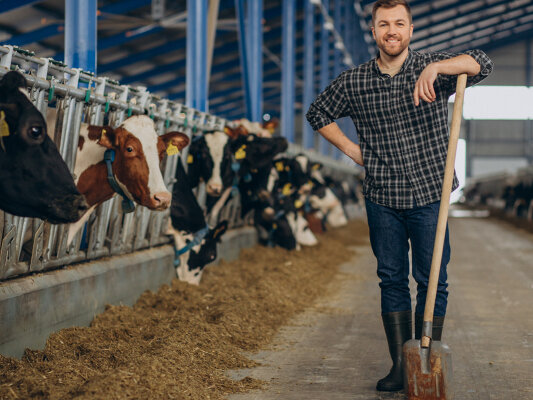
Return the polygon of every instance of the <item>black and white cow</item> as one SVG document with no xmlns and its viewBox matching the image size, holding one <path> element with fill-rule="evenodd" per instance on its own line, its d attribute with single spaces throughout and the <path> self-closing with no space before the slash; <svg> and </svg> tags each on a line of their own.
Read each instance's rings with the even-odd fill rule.
<svg viewBox="0 0 533 400">
<path fill-rule="evenodd" d="M 315 246 L 318 242 L 313 232 L 309 229 L 309 225 L 304 216 L 304 205 L 300 198 L 300 190 L 308 181 L 306 174 L 302 171 L 301 166 L 295 158 L 280 157 L 273 161 L 273 166 L 270 171 L 267 189 L 271 194 L 274 201 L 274 208 L 277 215 L 282 211 L 288 221 L 296 240 L 298 249 L 299 245 L 310 246 Z"/>
<path fill-rule="evenodd" d="M 270 138 L 266 138 L 260 137 L 254 134 L 250 134 L 245 136 L 240 136 L 232 141 L 232 149 L 234 153 L 239 155 L 239 159 L 240 165 L 238 171 L 239 177 L 238 184 L 241 197 L 241 211 L 243 216 L 264 202 L 265 192 L 267 189 L 268 179 L 274 158 L 279 154 L 287 150 L 288 144 L 285 138 L 278 137 Z"/>
<path fill-rule="evenodd" d="M 33 217 L 44 219 L 52 223 L 64 223 L 77 221 L 87 209 L 86 201 L 76 188 L 72 175 L 53 142 L 47 135 L 47 128 L 43 116 L 32 103 L 27 92 L 27 83 L 23 75 L 11 70 L 0 81 L 0 209 L 18 216 Z"/>
<path fill-rule="evenodd" d="M 347 224 L 347 219 L 341 201 L 327 185 L 326 181 L 320 171 L 321 167 L 321 163 L 313 163 L 304 155 L 299 155 L 295 158 L 309 178 L 308 183 L 302 187 L 301 193 L 303 202 L 309 203 L 312 208 L 318 211 L 319 217 L 333 227 L 339 227 Z"/>
<path fill-rule="evenodd" d="M 221 195 L 224 189 L 231 186 L 235 174 L 231 167 L 232 160 L 231 143 L 231 138 L 225 133 L 221 131 L 215 131 L 213 132 L 206 132 L 202 135 L 194 137 L 190 145 L 187 161 L 188 167 L 187 174 L 192 187 L 197 187 L 202 179 L 206 184 L 206 191 L 208 195 L 217 197 Z"/>
<path fill-rule="evenodd" d="M 193 284 L 199 284 L 204 267 L 215 260 L 217 256 L 217 244 L 227 228 L 227 221 L 220 222 L 215 228 L 211 229 L 207 226 L 203 211 L 200 207 L 189 183 L 182 162 L 178 160 L 176 175 L 176 182 L 173 188 L 168 234 L 172 235 L 176 251 L 175 263 L 177 276 L 181 280 Z"/>
</svg>

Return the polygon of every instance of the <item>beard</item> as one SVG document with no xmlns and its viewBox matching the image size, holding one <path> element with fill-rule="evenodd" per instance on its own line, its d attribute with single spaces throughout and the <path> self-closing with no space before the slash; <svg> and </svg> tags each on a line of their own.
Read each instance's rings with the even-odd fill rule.
<svg viewBox="0 0 533 400">
<path fill-rule="evenodd" d="M 404 39 L 397 37 L 398 43 L 392 46 L 388 44 L 387 40 L 391 37 L 387 37 L 378 42 L 377 43 L 378 48 L 384 53 L 390 57 L 395 57 L 399 55 L 408 47 L 410 42 L 410 38 Z"/>
</svg>

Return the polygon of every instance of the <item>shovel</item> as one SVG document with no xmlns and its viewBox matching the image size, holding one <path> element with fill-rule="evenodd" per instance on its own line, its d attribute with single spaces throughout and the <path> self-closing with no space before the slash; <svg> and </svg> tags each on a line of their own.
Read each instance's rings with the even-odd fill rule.
<svg viewBox="0 0 533 400">
<path fill-rule="evenodd" d="M 432 342 L 432 328 L 434 308 L 441 262 L 447 221 L 449 204 L 454 172 L 454 168 L 457 144 L 459 136 L 464 96 L 466 86 L 467 74 L 460 74 L 457 80 L 456 93 L 452 119 L 442 191 L 429 281 L 424 314 L 421 340 L 412 339 L 406 342 L 403 347 L 404 377 L 404 385 L 409 400 L 435 400 L 442 399 L 449 400 L 453 399 L 452 378 L 451 349 L 440 341 Z"/>
</svg>

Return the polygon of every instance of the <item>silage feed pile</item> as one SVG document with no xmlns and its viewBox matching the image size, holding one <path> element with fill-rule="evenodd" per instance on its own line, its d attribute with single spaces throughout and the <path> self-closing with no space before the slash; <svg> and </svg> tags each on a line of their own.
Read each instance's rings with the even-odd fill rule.
<svg viewBox="0 0 533 400">
<path fill-rule="evenodd" d="M 0 399 L 223 399 L 229 394 L 262 387 L 266 383 L 249 378 L 238 381 L 231 380 L 226 374 L 228 370 L 253 367 L 254 363 L 245 357 L 245 352 L 257 351 L 268 344 L 278 330 L 296 314 L 313 305 L 316 298 L 322 294 L 342 263 L 354 256 L 349 246 L 367 242 L 368 233 L 365 221 L 355 220 L 345 227 L 328 231 L 319 237 L 319 246 L 290 252 L 280 248 L 256 247 L 242 251 L 239 260 L 208 267 L 199 286 L 192 286 L 177 280 L 160 288 L 157 293 L 146 291 L 133 307 L 121 306 L 108 306 L 104 312 L 96 317 L 89 327 L 76 327 L 62 330 L 50 336 L 44 350 L 27 350 L 21 361 L 0 356 Z"/>
</svg>

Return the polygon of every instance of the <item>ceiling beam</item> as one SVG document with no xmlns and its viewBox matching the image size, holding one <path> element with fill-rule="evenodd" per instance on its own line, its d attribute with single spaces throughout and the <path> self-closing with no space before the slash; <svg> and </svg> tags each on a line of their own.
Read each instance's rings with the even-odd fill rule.
<svg viewBox="0 0 533 400">
<path fill-rule="evenodd" d="M 42 27 L 32 31 L 13 36 L 6 41 L 10 44 L 16 42 L 19 47 L 31 43 L 40 42 L 56 35 L 64 32 L 64 23 L 56 24 L 48 25 L 56 27 L 47 30 L 48 26 Z M 119 2 L 100 8 L 99 11 L 105 13 L 124 13 L 151 4 L 151 0 L 127 0 Z M 105 16 L 100 17 L 105 19 Z M 1 2 L 2 5 L 5 2 Z"/>
<path fill-rule="evenodd" d="M 12 10 L 26 6 L 28 6 L 39 2 L 43 0 L 4 0 L 0 2 L 0 13 L 4 13 Z"/>
<path fill-rule="evenodd" d="M 416 49 L 419 50 L 428 50 L 432 51 L 446 49 L 452 49 L 464 43 L 468 44 L 485 37 L 491 37 L 501 32 L 512 31 L 521 26 L 529 24 L 533 22 L 533 19 L 529 19 L 526 23 L 512 24 L 512 26 L 501 29 L 497 29 L 497 27 L 505 26 L 501 21 L 480 29 L 475 26 L 468 30 L 474 32 L 468 35 L 462 34 L 453 36 L 442 40 L 437 43 L 430 44 Z M 496 29 L 492 32 L 488 33 L 484 33 L 484 32 L 492 29 Z M 444 43 L 447 47 L 441 48 L 441 47 Z"/>
</svg>

